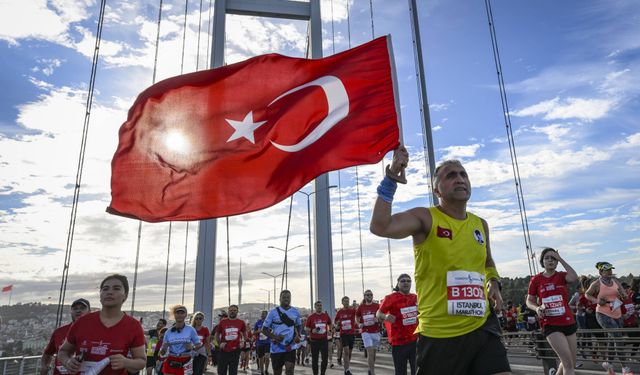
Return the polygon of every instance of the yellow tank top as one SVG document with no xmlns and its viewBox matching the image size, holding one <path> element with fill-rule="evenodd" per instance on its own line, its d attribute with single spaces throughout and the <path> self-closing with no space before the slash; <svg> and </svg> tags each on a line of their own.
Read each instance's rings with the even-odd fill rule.
<svg viewBox="0 0 640 375">
<path fill-rule="evenodd" d="M 445 214 L 435 207 L 430 207 L 432 225 L 427 239 L 421 243 L 414 246 L 415 268 L 415 282 L 418 299 L 419 321 L 417 332 L 425 336 L 439 338 L 454 337 L 466 334 L 482 326 L 490 313 L 486 290 L 485 276 L 486 248 L 486 235 L 480 218 L 469 212 L 465 220 L 457 220 Z"/>
</svg>

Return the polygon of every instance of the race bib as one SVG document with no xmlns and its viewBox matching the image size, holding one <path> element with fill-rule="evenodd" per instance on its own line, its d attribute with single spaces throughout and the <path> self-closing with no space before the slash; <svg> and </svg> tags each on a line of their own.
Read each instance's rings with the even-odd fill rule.
<svg viewBox="0 0 640 375">
<path fill-rule="evenodd" d="M 225 341 L 233 341 L 238 339 L 238 328 L 235 327 L 225 328 Z"/>
<path fill-rule="evenodd" d="M 625 307 L 628 314 L 634 314 L 635 312 L 635 307 L 633 303 L 628 303 L 630 304 L 625 304 Z"/>
<path fill-rule="evenodd" d="M 527 320 L 529 324 L 535 324 L 536 320 L 537 319 L 533 316 L 529 316 L 528 318 L 527 316 Z"/>
<path fill-rule="evenodd" d="M 417 321 L 418 312 L 417 310 L 417 306 L 408 306 L 410 307 L 405 307 L 400 309 L 400 313 L 401 313 L 403 318 L 402 323 L 405 326 L 415 325 Z"/>
<path fill-rule="evenodd" d="M 342 330 L 351 330 L 352 328 L 351 321 L 349 320 L 343 320 L 341 323 Z"/>
<path fill-rule="evenodd" d="M 363 322 L 364 326 L 373 326 L 376 322 L 374 314 L 365 314 L 367 315 L 363 315 Z"/>
<path fill-rule="evenodd" d="M 261 332 L 259 334 L 259 340 L 263 341 L 268 339 L 266 335 Z"/>
<path fill-rule="evenodd" d="M 316 333 L 321 334 L 325 334 L 326 332 L 326 323 L 316 323 L 315 325 L 316 329 Z"/>
<path fill-rule="evenodd" d="M 544 314 L 549 317 L 562 316 L 564 315 L 566 311 L 563 303 L 563 299 L 562 295 L 554 295 L 542 298 L 542 302 L 545 307 Z"/>
<path fill-rule="evenodd" d="M 61 365 L 57 365 L 59 366 L 56 366 L 57 370 L 62 374 L 69 374 L 68 370 L 66 369 L 67 368 Z"/>
<path fill-rule="evenodd" d="M 464 316 L 483 317 L 486 312 L 486 301 L 484 293 L 484 284 L 485 276 L 475 272 L 470 272 L 460 270 L 456 271 L 447 271 L 447 283 L 448 315 Z"/>
</svg>

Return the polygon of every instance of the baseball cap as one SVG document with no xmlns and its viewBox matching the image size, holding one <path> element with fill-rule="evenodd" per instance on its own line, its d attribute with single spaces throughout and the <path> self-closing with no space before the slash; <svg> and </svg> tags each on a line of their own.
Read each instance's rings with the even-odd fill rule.
<svg viewBox="0 0 640 375">
<path fill-rule="evenodd" d="M 76 300 L 71 304 L 71 308 L 72 307 L 78 304 L 81 304 L 85 306 L 89 309 L 90 309 L 90 305 L 89 301 L 83 298 L 81 298 Z"/>
<path fill-rule="evenodd" d="M 596 268 L 601 271 L 612 270 L 610 269 L 615 269 L 611 263 L 607 262 L 599 262 L 596 264 Z"/>
<path fill-rule="evenodd" d="M 174 311 L 177 312 L 182 311 L 186 313 L 187 311 L 186 307 L 182 306 L 177 306 Z"/>
</svg>

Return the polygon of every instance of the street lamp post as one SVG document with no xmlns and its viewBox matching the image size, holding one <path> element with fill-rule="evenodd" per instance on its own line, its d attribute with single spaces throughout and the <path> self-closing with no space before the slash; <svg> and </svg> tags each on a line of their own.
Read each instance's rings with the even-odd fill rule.
<svg viewBox="0 0 640 375">
<path fill-rule="evenodd" d="M 271 299 L 271 291 L 268 289 L 260 288 L 260 290 L 265 291 L 268 293 L 268 301 L 267 299 L 268 303 L 266 304 L 268 304 L 268 308 L 267 309 L 271 308 L 270 307 Z"/>
<path fill-rule="evenodd" d="M 276 301 L 276 281 L 277 277 L 279 277 L 283 275 L 283 273 L 275 275 L 270 274 L 266 272 L 262 272 L 262 274 L 264 274 L 268 276 L 273 278 L 273 285 L 274 305 L 277 305 L 275 301 Z"/>
<path fill-rule="evenodd" d="M 309 268 L 310 290 L 310 307 L 312 312 L 314 306 L 313 295 L 313 284 L 312 261 L 311 233 L 310 210 L 310 198 L 313 194 L 337 187 L 337 185 L 331 185 L 323 189 L 319 190 L 308 193 L 304 191 L 298 191 L 295 193 L 300 193 L 305 195 L 307 199 L 307 205 L 308 227 L 308 236 L 309 258 Z"/>
<path fill-rule="evenodd" d="M 284 260 L 284 271 L 285 289 L 288 289 L 288 251 L 291 251 L 297 248 L 303 247 L 305 245 L 299 245 L 288 249 L 287 248 L 283 249 L 278 247 L 272 246 L 268 246 L 268 248 L 275 249 L 281 251 L 285 253 Z"/>
</svg>

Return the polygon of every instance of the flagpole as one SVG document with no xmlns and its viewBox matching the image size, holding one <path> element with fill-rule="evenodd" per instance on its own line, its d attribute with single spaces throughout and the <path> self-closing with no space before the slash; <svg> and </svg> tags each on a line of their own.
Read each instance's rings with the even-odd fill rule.
<svg viewBox="0 0 640 375">
<path fill-rule="evenodd" d="M 9 306 L 11 306 L 12 292 L 13 288 L 11 288 L 9 298 Z"/>
</svg>

